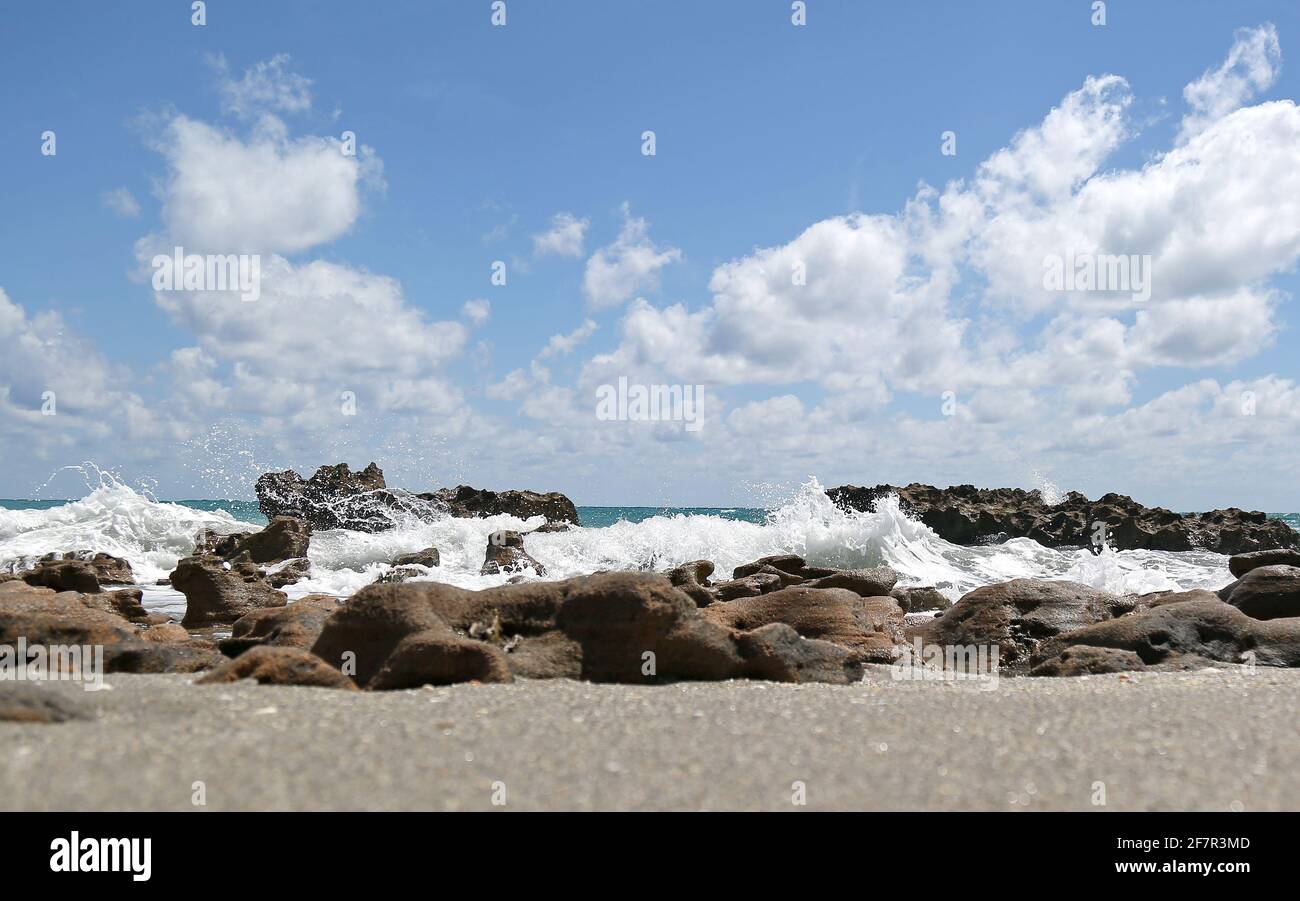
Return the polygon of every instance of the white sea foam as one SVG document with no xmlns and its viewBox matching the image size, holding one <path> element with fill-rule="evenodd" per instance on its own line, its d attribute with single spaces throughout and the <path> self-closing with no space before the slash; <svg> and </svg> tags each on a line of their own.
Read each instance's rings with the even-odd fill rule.
<svg viewBox="0 0 1300 901">
<path fill-rule="evenodd" d="M 798 553 L 815 565 L 842 567 L 889 565 L 902 574 L 903 584 L 934 585 L 953 599 L 979 585 L 1020 577 L 1071 579 L 1116 593 L 1207 587 L 1218 588 L 1230 581 L 1225 556 L 1206 552 L 1106 551 L 1097 557 L 1086 549 L 1049 549 L 1025 537 L 990 546 L 958 546 L 938 538 L 929 528 L 901 512 L 896 498 L 885 498 L 871 512 L 847 512 L 836 507 L 812 478 L 760 525 L 714 515 L 662 514 L 636 523 L 621 521 L 609 526 L 528 535 L 525 546 L 555 579 L 602 570 L 666 570 L 687 561 L 705 558 L 716 563 L 716 578 L 726 578 L 735 566 L 768 554 Z M 205 527 L 227 532 L 257 529 L 223 512 L 204 512 L 173 503 L 161 503 L 109 479 L 80 500 L 47 510 L 0 510 L 0 563 L 27 560 L 50 551 L 91 550 L 127 557 L 146 591 L 146 606 L 172 615 L 183 612 L 184 600 L 177 592 L 151 584 L 169 573 L 179 558 L 192 551 L 195 536 Z M 345 597 L 388 571 L 395 556 L 433 546 L 440 550 L 442 565 L 420 577 L 476 589 L 504 583 L 508 575 L 479 576 L 488 535 L 497 528 L 527 531 L 543 521 L 498 516 L 481 519 L 400 520 L 395 529 L 373 534 L 342 530 L 316 531 L 310 542 L 311 577 L 287 589 L 292 598 L 319 591 Z"/>
</svg>

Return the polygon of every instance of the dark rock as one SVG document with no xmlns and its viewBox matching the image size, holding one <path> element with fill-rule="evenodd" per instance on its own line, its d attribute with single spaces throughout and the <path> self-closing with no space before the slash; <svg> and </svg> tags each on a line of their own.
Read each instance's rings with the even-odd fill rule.
<svg viewBox="0 0 1300 901">
<path fill-rule="evenodd" d="M 1218 600 L 1217 595 L 1213 592 L 1203 589 L 1192 589 L 1185 591 L 1177 592 L 1169 591 L 1157 592 L 1143 595 L 1136 597 L 1136 609 L 1143 609 L 1196 600 Z"/>
<path fill-rule="evenodd" d="M 510 530 L 500 530 L 489 534 L 484 563 L 480 571 L 484 575 L 518 572 L 531 570 L 538 576 L 545 575 L 545 568 L 523 549 L 523 537 L 519 532 Z"/>
<path fill-rule="evenodd" d="M 394 566 L 416 565 L 431 568 L 440 566 L 440 553 L 436 547 L 429 547 L 416 552 L 400 555 L 392 561 Z"/>
<path fill-rule="evenodd" d="M 525 520 L 534 516 L 545 516 L 548 525 L 561 523 L 580 524 L 576 508 L 570 499 L 558 492 L 541 493 L 525 490 L 510 490 L 498 492 L 462 485 L 453 489 L 447 488 L 435 492 L 419 494 L 419 498 L 435 501 L 446 506 L 453 516 L 467 518 L 506 515 Z M 545 526 L 533 531 L 547 530 Z"/>
<path fill-rule="evenodd" d="M 68 552 L 61 555 L 54 553 L 47 554 L 41 558 L 40 563 L 73 560 L 85 561 L 93 569 L 100 584 L 133 584 L 135 580 L 130 564 L 127 560 L 102 552 L 87 551 Z"/>
<path fill-rule="evenodd" d="M 714 564 L 707 560 L 698 560 L 683 564 L 667 573 L 670 583 L 681 591 L 689 596 L 701 607 L 706 606 L 716 599 L 714 594 L 709 589 L 709 578 L 714 571 Z"/>
<path fill-rule="evenodd" d="M 210 669 L 221 664 L 226 659 L 211 642 L 196 640 L 173 643 L 162 643 L 146 640 L 137 640 L 104 647 L 105 673 L 191 673 Z"/>
<path fill-rule="evenodd" d="M 805 587 L 822 589 L 831 588 L 843 588 L 865 597 L 877 597 L 890 595 L 898 579 L 898 573 L 887 567 L 879 567 L 873 569 L 845 570 L 805 582 Z"/>
<path fill-rule="evenodd" d="M 246 532 L 228 533 L 219 533 L 211 529 L 203 529 L 196 538 L 193 555 L 197 556 L 208 555 L 214 555 L 224 558 L 235 555 L 235 550 L 239 543 L 253 533 Z"/>
<path fill-rule="evenodd" d="M 1215 599 L 1201 599 L 1155 607 L 1065 633 L 1044 644 L 1043 656 L 1051 656 L 1069 646 L 1084 645 L 1133 651 L 1148 665 L 1159 664 L 1181 655 L 1191 655 L 1216 661 L 1239 664 L 1251 658 L 1245 656 L 1252 651 L 1258 665 L 1291 667 L 1300 666 L 1300 618 L 1264 620 L 1254 619 L 1235 607 Z"/>
<path fill-rule="evenodd" d="M 913 613 L 945 610 L 952 606 L 952 602 L 936 588 L 926 586 L 896 587 L 889 594 L 898 600 L 905 612 Z"/>
<path fill-rule="evenodd" d="M 279 562 L 295 558 L 303 558 L 307 556 L 311 533 L 310 526 L 304 520 L 286 516 L 274 516 L 266 526 L 258 532 L 250 534 L 235 542 L 232 548 L 222 556 L 230 558 L 246 552 L 253 563 L 263 564 Z"/>
<path fill-rule="evenodd" d="M 281 515 L 301 520 L 315 530 L 344 529 L 366 532 L 383 531 L 393 527 L 399 515 L 412 514 L 430 520 L 440 515 L 439 506 L 409 493 L 386 487 L 382 471 L 373 462 L 360 472 L 353 473 L 346 464 L 320 467 L 310 479 L 305 480 L 292 470 L 262 474 L 255 487 L 261 511 L 270 519 Z"/>
<path fill-rule="evenodd" d="M 1271 549 L 1243 553 L 1232 556 L 1229 561 L 1229 570 L 1234 577 L 1241 578 L 1254 569 L 1262 566 L 1285 565 L 1296 567 L 1300 567 L 1300 550 L 1290 549 Z"/>
<path fill-rule="evenodd" d="M 768 566 L 789 574 L 799 576 L 806 566 L 804 558 L 794 554 L 769 555 L 750 563 L 735 567 L 732 574 L 732 580 L 740 579 L 758 572 Z"/>
<path fill-rule="evenodd" d="M 1264 512 L 1247 512 L 1235 508 L 1183 515 L 1161 508 L 1148 508 L 1123 495 L 1107 494 L 1095 501 L 1073 491 L 1056 505 L 1045 505 L 1039 492 L 1016 489 L 978 489 L 968 484 L 942 489 L 915 483 L 902 488 L 885 485 L 866 488 L 849 485 L 827 490 L 827 494 L 840 506 L 854 510 L 873 510 L 879 498 L 897 493 L 903 510 L 918 518 L 946 540 L 966 545 L 995 537 L 1028 537 L 1048 547 L 1091 545 L 1095 522 L 1106 522 L 1106 539 L 1118 549 L 1147 549 L 1177 551 L 1204 549 L 1227 554 L 1274 548 L 1300 548 L 1300 534 L 1281 520 L 1269 519 Z"/>
<path fill-rule="evenodd" d="M 1123 649 L 1086 646 L 1072 646 L 1032 668 L 1029 674 L 1035 676 L 1064 677 L 1144 670 L 1147 666 L 1135 652 Z"/>
<path fill-rule="evenodd" d="M 442 685 L 470 681 L 492 683 L 511 682 L 513 678 L 504 651 L 489 643 L 458 636 L 447 629 L 431 629 L 405 637 L 399 642 L 367 687 L 372 690 L 389 690 L 418 687 L 425 684 Z"/>
<path fill-rule="evenodd" d="M 572 525 L 568 522 L 553 522 L 549 521 L 534 529 L 529 533 L 557 533 L 570 531 Z"/>
<path fill-rule="evenodd" d="M 804 638 L 792 627 L 784 623 L 771 623 L 751 631 L 739 633 L 737 639 L 739 650 L 746 663 L 746 673 L 749 677 L 782 682 L 816 682 L 846 684 L 861 681 L 863 674 L 863 658 L 859 653 L 832 642 Z"/>
<path fill-rule="evenodd" d="M 1235 583 L 1226 602 L 1256 620 L 1266 620 L 1289 617 L 1300 617 L 1300 568 L 1287 565 L 1267 565 L 1251 569 Z"/>
<path fill-rule="evenodd" d="M 64 692 L 54 690 L 42 684 L 23 682 L 1 682 L 0 687 L 0 721 L 4 722 L 29 724 L 38 723 L 59 723 L 74 720 L 86 720 L 94 717 L 82 701 Z"/>
<path fill-rule="evenodd" d="M 711 589 L 711 594 L 715 600 L 728 601 L 746 597 L 753 597 L 786 588 L 780 573 L 774 571 L 770 572 L 757 572 L 732 580 L 715 584 Z"/>
<path fill-rule="evenodd" d="M 310 652 L 295 647 L 256 647 L 231 660 L 226 661 L 195 682 L 199 685 L 232 683 L 245 679 L 254 679 L 260 684 L 312 686 L 356 691 L 357 687 L 351 679 Z"/>
<path fill-rule="evenodd" d="M 302 557 L 288 560 L 274 569 L 267 572 L 266 578 L 271 586 L 278 589 L 286 586 L 295 584 L 310 575 L 311 565 L 309 558 Z"/>
<path fill-rule="evenodd" d="M 63 591 L 85 593 L 96 593 L 102 591 L 96 569 L 88 562 L 74 559 L 60 560 L 43 560 L 37 566 L 21 575 L 22 579 L 29 585 Z"/>
<path fill-rule="evenodd" d="M 266 580 L 263 572 L 250 564 L 228 564 L 214 556 L 192 556 L 181 559 L 171 575 L 172 585 L 185 595 L 187 604 L 183 625 L 190 627 L 232 622 L 260 607 L 283 607 L 288 599 L 283 593 L 272 588 Z"/>
<path fill-rule="evenodd" d="M 981 587 L 967 593 L 940 618 L 924 625 L 919 631 L 925 643 L 945 646 L 998 645 L 1000 666 L 1004 668 L 1027 662 L 1045 639 L 1118 616 L 1134 608 L 1135 600 L 1117 597 L 1074 582 L 1019 579 Z"/>
<path fill-rule="evenodd" d="M 340 602 L 334 596 L 317 594 L 303 597 L 282 607 L 258 609 L 246 614 L 235 621 L 232 627 L 232 638 L 219 643 L 222 651 L 230 656 L 228 648 L 234 648 L 236 642 L 243 642 L 245 648 L 252 643 L 281 647 L 294 647 L 309 651 L 318 638 L 329 615 L 339 607 Z"/>
</svg>

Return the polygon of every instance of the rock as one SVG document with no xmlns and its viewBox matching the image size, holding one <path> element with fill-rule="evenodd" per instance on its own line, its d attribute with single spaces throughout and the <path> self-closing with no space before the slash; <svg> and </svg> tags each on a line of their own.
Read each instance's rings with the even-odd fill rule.
<svg viewBox="0 0 1300 901">
<path fill-rule="evenodd" d="M 193 552 L 194 556 L 213 555 L 225 558 L 234 555 L 237 545 L 253 533 L 246 532 L 228 533 L 219 533 L 211 529 L 204 529 L 195 537 L 195 547 Z"/>
<path fill-rule="evenodd" d="M 999 649 L 1000 667 L 1004 669 L 1029 660 L 1044 639 L 1113 618 L 1132 609 L 1136 601 L 1114 596 L 1078 583 L 1029 579 L 1017 579 L 975 589 L 965 595 L 939 618 L 923 626 L 919 632 L 925 643 L 946 646 L 997 645 Z"/>
<path fill-rule="evenodd" d="M 280 607 L 255 610 L 236 620 L 232 627 L 232 638 L 218 643 L 225 653 L 228 641 L 243 642 L 245 647 L 255 644 L 282 647 L 295 647 L 308 651 L 318 638 L 329 615 L 339 607 L 340 602 L 331 595 L 316 594 L 306 596 Z"/>
<path fill-rule="evenodd" d="M 1192 655 L 1210 660 L 1238 664 L 1248 661 L 1247 652 L 1254 652 L 1254 662 L 1266 666 L 1300 667 L 1300 618 L 1262 620 L 1254 619 L 1232 605 L 1212 598 L 1158 606 L 1061 634 L 1043 645 L 1043 656 L 1051 656 L 1070 646 L 1081 645 L 1134 651 L 1148 666 L 1169 661 L 1180 655 Z"/>
<path fill-rule="evenodd" d="M 253 563 L 263 564 L 274 563 L 307 556 L 312 528 L 304 520 L 286 516 L 275 516 L 261 531 L 250 534 L 240 539 L 222 556 L 230 558 L 246 552 Z"/>
<path fill-rule="evenodd" d="M 802 638 L 795 629 L 784 623 L 772 623 L 736 636 L 739 650 L 746 663 L 746 673 L 749 677 L 784 682 L 817 682 L 847 684 L 861 681 L 863 674 L 863 658 L 855 652 L 832 642 Z"/>
<path fill-rule="evenodd" d="M 266 579 L 272 587 L 278 589 L 286 586 L 295 584 L 310 575 L 311 566 L 309 558 L 304 557 L 287 560 L 275 568 L 267 570 Z"/>
<path fill-rule="evenodd" d="M 763 557 L 756 561 L 733 568 L 732 580 L 740 579 L 758 572 L 768 566 L 786 573 L 798 576 L 806 566 L 804 558 L 794 554 L 784 554 Z"/>
<path fill-rule="evenodd" d="M 124 617 L 101 608 L 102 598 L 70 591 L 56 592 L 52 589 L 33 587 L 19 580 L 0 584 L 0 644 L 14 645 L 18 638 L 24 637 L 29 644 L 54 645 L 106 645 L 137 640 L 137 631 Z"/>
<path fill-rule="evenodd" d="M 133 623 L 144 623 L 152 621 L 153 615 L 149 613 L 142 603 L 143 593 L 142 589 L 120 589 L 109 592 L 103 592 L 96 596 L 97 600 L 102 597 L 112 611 Z"/>
<path fill-rule="evenodd" d="M 461 485 L 454 489 L 448 488 L 418 495 L 422 499 L 431 500 L 446 506 L 453 516 L 467 518 L 506 515 L 525 520 L 534 516 L 545 516 L 548 525 L 563 523 L 578 525 L 579 520 L 576 508 L 570 499 L 558 492 L 540 493 L 524 490 L 510 490 L 497 492 Z M 548 527 L 544 526 L 534 531 L 542 531 Z"/>
<path fill-rule="evenodd" d="M 1136 598 L 1136 609 L 1142 609 L 1195 600 L 1218 600 L 1217 595 L 1213 592 L 1203 589 L 1193 589 L 1180 592 L 1165 591 L 1141 595 Z"/>
<path fill-rule="evenodd" d="M 210 669 L 221 664 L 226 659 L 211 642 L 191 639 L 184 642 L 162 643 L 156 641 L 140 640 L 105 646 L 104 653 L 105 673 L 191 673 Z"/>
<path fill-rule="evenodd" d="M 514 681 L 504 651 L 489 643 L 460 637 L 445 629 L 431 629 L 408 636 L 399 642 L 367 687 L 373 690 L 388 690 L 419 687 L 426 684 L 443 685 L 469 681 L 494 683 Z"/>
<path fill-rule="evenodd" d="M 667 573 L 670 583 L 681 591 L 689 596 L 701 607 L 706 606 L 715 600 L 715 595 L 708 590 L 709 578 L 714 571 L 714 564 L 707 560 L 699 560 L 682 564 Z"/>
<path fill-rule="evenodd" d="M 887 566 L 871 569 L 845 570 L 805 582 L 806 587 L 815 588 L 843 588 L 865 597 L 877 597 L 890 595 L 898 579 L 898 574 Z"/>
<path fill-rule="evenodd" d="M 912 587 L 895 587 L 890 593 L 899 603 L 905 612 L 913 613 L 945 610 L 952 606 L 952 602 L 936 588 L 925 586 L 914 586 Z"/>
<path fill-rule="evenodd" d="M 188 632 L 181 624 L 169 622 L 152 626 L 142 631 L 140 636 L 143 640 L 164 643 L 186 642 L 191 638 Z"/>
<path fill-rule="evenodd" d="M 1251 569 L 1235 583 L 1225 601 L 1256 620 L 1267 620 L 1288 617 L 1300 617 L 1300 568 L 1287 565 L 1265 565 Z"/>
<path fill-rule="evenodd" d="M 440 553 L 436 547 L 429 547 L 422 550 L 398 556 L 391 562 L 395 566 L 403 566 L 416 565 L 431 568 L 440 566 Z"/>
<path fill-rule="evenodd" d="M 269 519 L 284 516 L 304 521 L 313 529 L 324 530 L 341 528 L 365 532 L 377 532 L 392 528 L 399 514 L 412 513 L 425 519 L 432 519 L 439 515 L 438 506 L 409 493 L 387 488 L 382 471 L 373 462 L 360 472 L 353 473 L 346 464 L 320 467 L 310 479 L 305 480 L 292 470 L 266 473 L 259 477 L 255 487 L 260 509 Z"/>
<path fill-rule="evenodd" d="M 481 574 L 485 575 L 526 571 L 530 569 L 538 576 L 545 575 L 545 568 L 523 549 L 523 537 L 519 532 L 510 530 L 500 530 L 489 534 L 484 564 L 481 569 Z"/>
<path fill-rule="evenodd" d="M 1234 577 L 1241 578 L 1253 569 L 1263 566 L 1279 565 L 1300 566 L 1300 550 L 1292 549 L 1271 549 L 1267 550 L 1253 551 L 1232 556 L 1229 561 L 1229 570 Z"/>
<path fill-rule="evenodd" d="M 572 525 L 568 522 L 555 522 L 549 521 L 534 529 L 529 533 L 557 533 L 570 531 Z"/>
<path fill-rule="evenodd" d="M 367 586 L 331 614 L 311 651 L 333 665 L 354 664 L 357 684 L 370 689 L 465 681 L 504 681 L 509 677 L 546 678 L 561 677 L 635 683 L 691 679 L 764 678 L 845 682 L 860 673 L 861 663 L 890 646 L 900 636 L 901 610 L 892 598 L 865 598 L 841 589 L 812 590 L 796 586 L 758 598 L 728 603 L 734 605 L 764 602 L 783 593 L 802 592 L 817 603 L 787 598 L 764 616 L 748 611 L 757 631 L 787 615 L 794 634 L 815 632 L 840 639 L 828 648 L 771 628 L 756 635 L 748 628 L 730 626 L 727 611 L 708 617 L 717 604 L 701 609 L 661 573 L 600 573 L 557 582 L 531 582 L 474 592 L 435 582 Z"/>
<path fill-rule="evenodd" d="M 1135 652 L 1123 649 L 1086 646 L 1072 646 L 1034 667 L 1029 674 L 1033 676 L 1061 677 L 1113 673 L 1140 670 L 1146 668 L 1146 664 Z"/>
<path fill-rule="evenodd" d="M 355 691 L 358 687 L 351 679 L 310 652 L 295 647 L 256 647 L 232 660 L 227 661 L 196 681 L 196 685 L 223 684 L 253 678 L 260 684 L 311 686 Z"/>
<path fill-rule="evenodd" d="M 710 592 L 715 600 L 728 601 L 746 597 L 753 597 L 779 590 L 785 586 L 779 572 L 757 572 L 730 581 L 714 584 Z"/>
<path fill-rule="evenodd" d="M 865 662 L 892 663 L 905 639 L 902 630 L 904 613 L 896 600 L 888 596 L 865 598 L 847 589 L 837 588 L 816 589 L 800 585 L 749 598 L 730 601 L 720 601 L 700 610 L 701 617 L 710 622 L 740 631 L 754 630 L 773 623 L 783 623 L 792 627 L 800 636 L 828 641 L 860 653 Z"/>
<path fill-rule="evenodd" d="M 0 722 L 32 724 L 37 723 L 58 723 L 76 720 L 88 720 L 94 717 L 82 701 L 64 692 L 53 690 L 42 684 L 26 682 L 0 682 Z"/>
<path fill-rule="evenodd" d="M 128 560 L 102 552 L 86 551 L 68 552 L 63 554 L 51 553 L 42 557 L 40 562 L 75 560 L 86 562 L 93 569 L 100 584 L 134 584 L 135 578 Z"/>
<path fill-rule="evenodd" d="M 191 627 L 223 623 L 231 623 L 255 609 L 284 606 L 287 600 L 285 595 L 268 584 L 262 572 L 249 564 L 230 565 L 213 556 L 193 556 L 181 559 L 171 576 L 173 586 L 185 595 L 187 604 L 182 626 Z"/>
<path fill-rule="evenodd" d="M 22 579 L 29 585 L 61 591 L 88 593 L 99 593 L 102 589 L 95 569 L 89 562 L 74 559 L 66 560 L 43 560 L 34 568 L 22 574 Z"/>
<path fill-rule="evenodd" d="M 851 510 L 873 510 L 878 499 L 896 493 L 904 511 L 917 517 L 945 540 L 967 545 L 993 538 L 1028 537 L 1048 547 L 1091 545 L 1094 523 L 1105 521 L 1107 540 L 1118 549 L 1147 549 L 1177 551 L 1204 549 L 1226 554 L 1277 548 L 1300 548 L 1300 534 L 1281 520 L 1267 518 L 1266 513 L 1243 511 L 1235 508 L 1183 515 L 1161 508 L 1148 508 L 1121 494 L 1107 494 L 1095 501 L 1072 491 L 1057 504 L 1045 504 L 1039 492 L 1016 489 L 978 489 L 968 484 L 942 489 L 915 483 L 902 488 L 885 485 L 868 488 L 846 485 L 826 491 L 836 504 Z"/>
</svg>

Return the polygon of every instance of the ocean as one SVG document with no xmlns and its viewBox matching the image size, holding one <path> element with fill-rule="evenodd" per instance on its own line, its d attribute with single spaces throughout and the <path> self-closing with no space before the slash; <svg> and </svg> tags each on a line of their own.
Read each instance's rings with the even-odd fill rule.
<svg viewBox="0 0 1300 901">
<path fill-rule="evenodd" d="M 581 526 L 565 532 L 528 535 L 527 549 L 555 579 L 602 570 L 666 570 L 693 559 L 711 559 L 719 577 L 726 577 L 735 566 L 769 554 L 797 552 L 816 565 L 848 568 L 889 565 L 901 574 L 901 584 L 934 585 L 952 599 L 980 585 L 1021 577 L 1069 579 L 1117 593 L 1221 587 L 1231 581 L 1225 556 L 1209 552 L 1106 551 L 1096 556 L 1086 549 L 1048 548 L 1024 537 L 985 547 L 950 544 L 899 509 L 896 499 L 886 499 L 872 512 L 846 512 L 833 505 L 813 478 L 777 507 L 767 508 L 578 507 Z M 145 592 L 145 606 L 162 613 L 183 615 L 185 598 L 169 587 L 156 585 L 193 549 L 195 536 L 205 527 L 224 532 L 253 530 L 266 523 L 255 502 L 216 500 L 158 501 L 123 484 L 109 480 L 75 500 L 0 500 L 0 568 L 16 568 L 49 551 L 100 550 L 129 560 Z M 348 596 L 388 570 L 393 557 L 432 546 L 439 548 L 442 564 L 426 578 L 476 589 L 504 583 L 506 575 L 479 575 L 489 532 L 504 528 L 527 531 L 543 521 L 497 516 L 480 519 L 447 518 L 432 522 L 412 519 L 380 534 L 336 530 L 315 532 L 310 543 L 311 577 L 285 589 L 292 598 L 317 592 Z M 1300 515 L 1289 513 L 1278 516 L 1300 530 Z"/>
</svg>

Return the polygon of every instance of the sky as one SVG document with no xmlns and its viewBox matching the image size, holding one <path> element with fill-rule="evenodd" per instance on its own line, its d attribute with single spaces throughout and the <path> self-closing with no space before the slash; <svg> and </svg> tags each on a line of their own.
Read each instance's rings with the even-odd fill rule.
<svg viewBox="0 0 1300 901">
<path fill-rule="evenodd" d="M 787 0 L 505 0 L 503 25 L 491 2 L 208 2 L 199 25 L 189 2 L 127 4 L 9 2 L 0 11 L 0 430 L 0 497 L 79 497 L 86 461 L 165 498 L 247 498 L 260 471 L 377 461 L 393 485 L 422 491 L 445 485 L 564 491 L 580 505 L 770 505 L 813 476 L 825 485 L 913 482 L 1117 492 L 1180 511 L 1236 505 L 1275 512 L 1300 510 L 1300 342 L 1293 327 L 1300 237 L 1300 112 L 1296 107 L 1300 9 L 1294 2 L 1107 2 L 1086 1 L 869 3 L 807 0 L 802 21 Z M 157 257 L 177 249 L 202 258 L 230 255 L 257 265 L 257 299 L 207 283 L 159 287 Z M 1100 255 L 1132 260 L 1148 291 L 1049 283 L 1050 259 L 1081 267 Z M 597 400 L 623 380 L 628 387 L 664 385 L 699 403 L 603 415 Z"/>
</svg>

